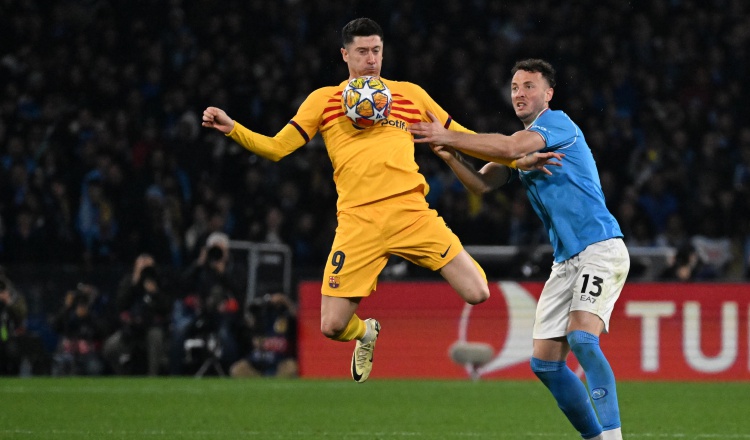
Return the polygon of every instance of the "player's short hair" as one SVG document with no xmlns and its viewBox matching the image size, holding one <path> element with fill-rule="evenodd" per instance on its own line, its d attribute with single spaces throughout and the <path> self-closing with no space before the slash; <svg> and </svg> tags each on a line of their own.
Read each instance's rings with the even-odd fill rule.
<svg viewBox="0 0 750 440">
<path fill-rule="evenodd" d="M 382 29 L 378 23 L 371 19 L 362 17 L 364 18 L 358 18 L 351 21 L 344 26 L 342 30 L 342 46 L 345 47 L 353 42 L 354 38 L 358 36 L 365 37 L 375 35 L 379 36 L 383 41 L 383 33 Z"/>
<path fill-rule="evenodd" d="M 555 70 L 551 64 L 541 59 L 527 59 L 516 62 L 511 71 L 511 76 L 515 75 L 517 71 L 521 70 L 534 73 L 535 72 L 539 72 L 547 81 L 550 87 L 554 88 L 556 84 L 555 75 L 556 74 Z"/>
</svg>

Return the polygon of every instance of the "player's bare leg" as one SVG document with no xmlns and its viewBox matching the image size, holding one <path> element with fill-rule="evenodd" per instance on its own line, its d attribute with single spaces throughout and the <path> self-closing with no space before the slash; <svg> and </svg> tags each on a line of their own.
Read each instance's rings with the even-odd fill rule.
<svg viewBox="0 0 750 440">
<path fill-rule="evenodd" d="M 486 277 L 483 271 L 473 258 L 469 255 L 467 251 L 463 250 L 440 270 L 440 273 L 449 283 L 458 294 L 468 303 L 473 305 L 481 303 L 487 300 L 490 295 Z"/>
<path fill-rule="evenodd" d="M 349 341 L 356 338 L 357 329 L 351 328 L 350 324 L 362 298 L 360 297 L 353 297 L 349 298 L 343 297 L 337 297 L 322 295 L 321 300 L 321 331 L 327 338 L 342 341 Z"/>
</svg>

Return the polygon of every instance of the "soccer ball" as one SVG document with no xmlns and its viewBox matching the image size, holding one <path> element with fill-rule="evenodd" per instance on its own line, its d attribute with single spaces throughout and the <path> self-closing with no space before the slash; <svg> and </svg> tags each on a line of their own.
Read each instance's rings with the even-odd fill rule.
<svg viewBox="0 0 750 440">
<path fill-rule="evenodd" d="M 342 107 L 347 117 L 351 119 L 355 126 L 362 127 L 368 127 L 373 125 L 379 121 L 387 118 L 391 111 L 392 99 L 391 93 L 387 86 L 378 78 L 370 76 L 360 76 L 349 81 L 344 90 L 342 96 Z"/>
</svg>

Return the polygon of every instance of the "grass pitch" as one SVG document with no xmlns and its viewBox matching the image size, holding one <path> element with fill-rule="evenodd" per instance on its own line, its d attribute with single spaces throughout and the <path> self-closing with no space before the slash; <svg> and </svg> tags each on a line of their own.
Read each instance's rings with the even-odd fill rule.
<svg viewBox="0 0 750 440">
<path fill-rule="evenodd" d="M 545 388 L 534 381 L 411 381 L 379 380 L 375 377 L 363 385 L 346 381 L 256 379 L 250 380 L 171 378 L 56 378 L 0 379 L 0 439 L 76 439 L 258 439 L 269 440 L 284 439 L 325 440 L 348 439 L 465 439 L 472 440 L 495 439 L 575 440 L 580 438 L 560 412 Z M 620 382 L 618 386 L 625 439 L 750 439 L 750 383 L 650 383 Z"/>
</svg>

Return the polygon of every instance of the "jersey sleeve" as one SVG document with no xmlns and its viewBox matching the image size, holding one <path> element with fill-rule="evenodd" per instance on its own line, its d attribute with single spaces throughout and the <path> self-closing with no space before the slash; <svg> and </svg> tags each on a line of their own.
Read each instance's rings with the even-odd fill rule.
<svg viewBox="0 0 750 440">
<path fill-rule="evenodd" d="M 298 109 L 296 114 L 289 123 L 289 124 L 295 128 L 306 142 L 313 138 L 321 125 L 322 117 L 328 103 L 328 97 L 325 89 L 317 89 L 310 94 L 303 102 Z"/>
<path fill-rule="evenodd" d="M 228 136 L 248 150 L 260 156 L 273 161 L 277 161 L 301 147 L 306 143 L 297 130 L 289 123 L 273 137 L 266 136 L 252 131 L 235 121 L 235 126 Z"/>
<path fill-rule="evenodd" d="M 540 117 L 527 129 L 538 133 L 544 138 L 546 144 L 545 151 L 556 150 L 570 145 L 575 142 L 578 136 L 578 131 L 575 126 L 562 112 L 554 112 L 548 111 Z"/>
<path fill-rule="evenodd" d="M 453 120 L 449 113 L 442 108 L 425 90 L 416 84 L 412 84 L 415 90 L 416 95 L 422 100 L 423 108 L 427 111 L 431 112 L 434 115 L 442 122 L 444 127 L 448 129 L 461 132 L 476 133 Z M 431 118 L 425 113 L 421 115 L 423 121 L 432 122 Z"/>
<path fill-rule="evenodd" d="M 252 131 L 235 121 L 235 126 L 228 136 L 250 151 L 272 161 L 277 161 L 305 145 L 317 132 L 322 112 L 320 91 L 316 90 L 308 96 L 300 106 L 295 116 L 273 137 L 266 136 Z"/>
<path fill-rule="evenodd" d="M 450 118 L 448 122 L 448 129 L 456 131 L 470 133 L 474 134 L 476 132 L 463 126 L 451 118 Z"/>
</svg>

